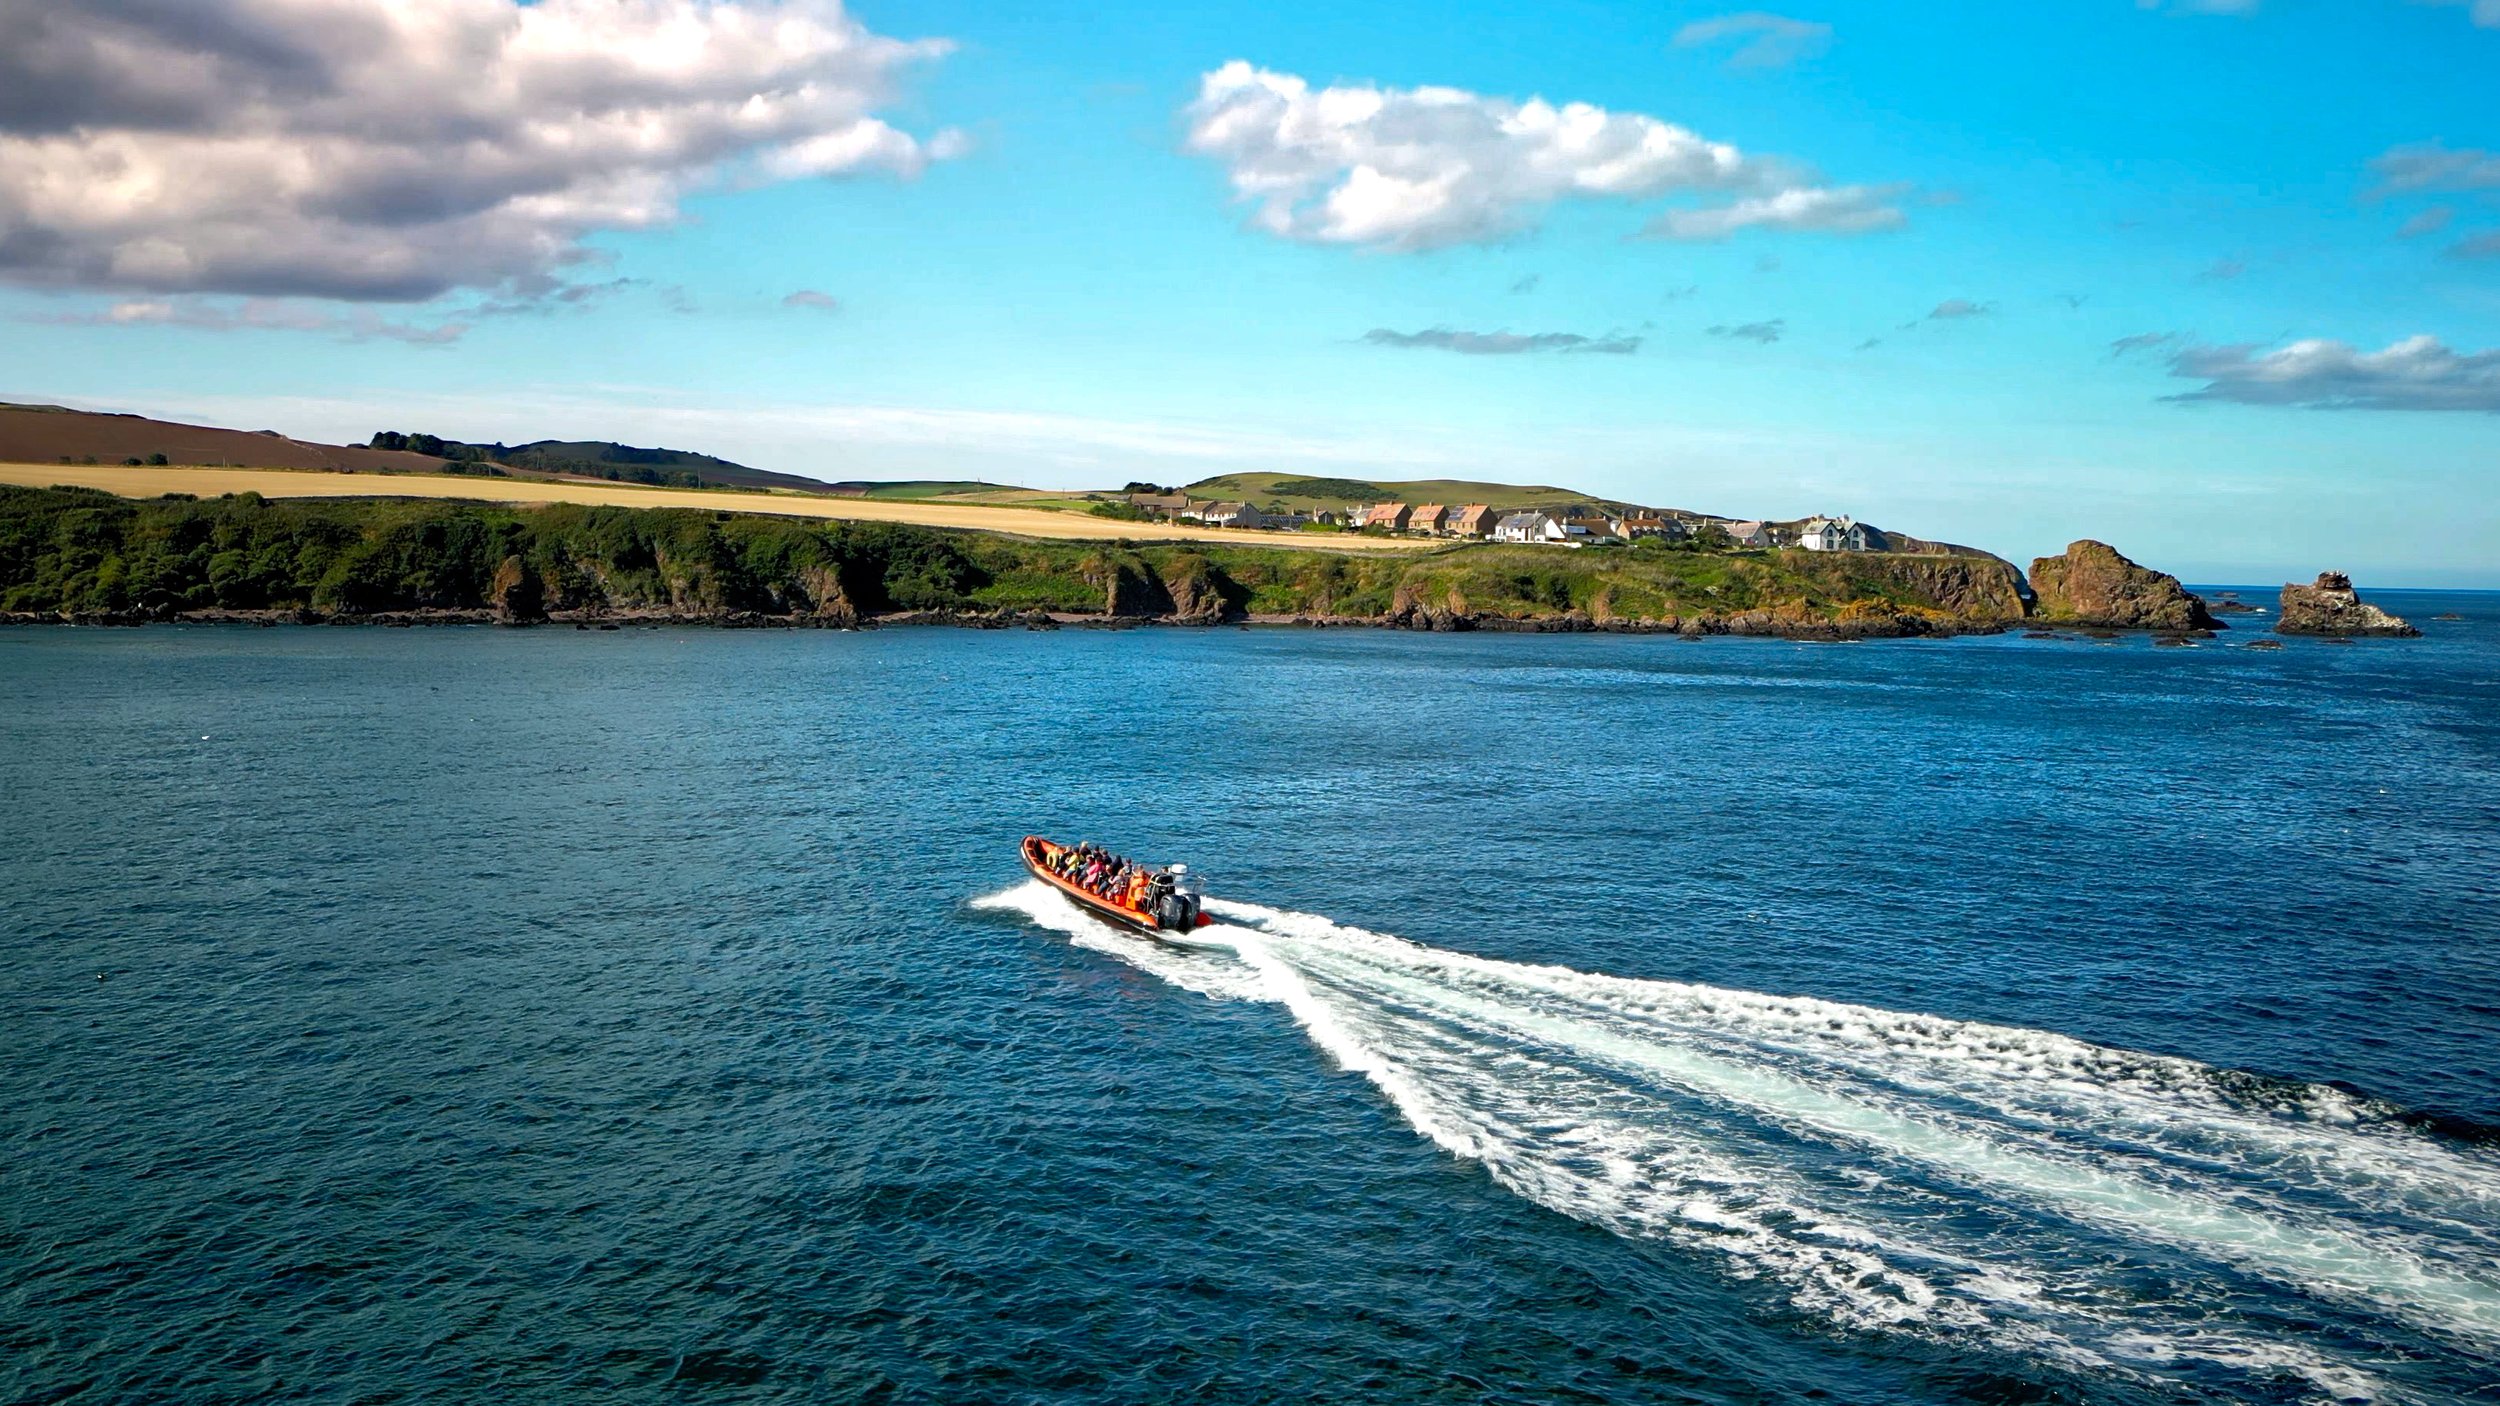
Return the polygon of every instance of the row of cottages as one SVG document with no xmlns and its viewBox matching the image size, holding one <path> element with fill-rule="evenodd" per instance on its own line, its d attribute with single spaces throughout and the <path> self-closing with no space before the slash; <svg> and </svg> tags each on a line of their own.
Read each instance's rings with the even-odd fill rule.
<svg viewBox="0 0 2500 1406">
<path fill-rule="evenodd" d="M 1625 539 L 1616 522 L 1602 517 L 1563 517 L 1543 512 L 1523 512 L 1503 516 L 1496 525 L 1492 539 L 1501 542 L 1582 546 Z"/>
<path fill-rule="evenodd" d="M 1412 506 L 1402 503 L 1388 503 L 1350 510 L 1346 521 L 1355 528 L 1375 527 L 1394 532 L 1411 532 L 1431 535 L 1481 539 L 1491 535 L 1498 517 L 1487 505 L 1467 505 L 1455 508 L 1437 504 Z"/>
<path fill-rule="evenodd" d="M 1763 548 L 1794 547 L 1812 551 L 1841 551 L 1864 552 L 1885 550 L 1879 532 L 1845 515 L 1837 518 L 1819 516 L 1806 520 L 1792 533 L 1759 520 L 1729 521 L 1717 524 L 1737 546 Z"/>
<path fill-rule="evenodd" d="M 1196 522 L 1209 526 L 1258 530 L 1293 529 L 1312 519 L 1301 514 L 1268 512 L 1247 503 L 1195 500 L 1184 494 L 1154 494 L 1136 493 L 1128 495 L 1126 501 L 1152 517 L 1169 520 Z"/>
</svg>

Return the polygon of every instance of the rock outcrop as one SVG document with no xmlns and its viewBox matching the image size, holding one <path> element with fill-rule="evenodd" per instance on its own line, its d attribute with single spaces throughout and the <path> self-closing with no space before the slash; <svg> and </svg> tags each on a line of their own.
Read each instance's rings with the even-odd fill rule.
<svg viewBox="0 0 2500 1406">
<path fill-rule="evenodd" d="M 506 557 L 499 565 L 488 583 L 485 600 L 500 624 L 533 624 L 545 618 L 545 590 L 542 580 L 518 555 Z"/>
<path fill-rule="evenodd" d="M 1083 567 L 1085 576 L 1105 591 L 1104 615 L 1113 618 L 1150 618 L 1167 614 L 1172 608 L 1172 602 L 1161 581 L 1143 561 L 1123 556 L 1091 559 Z"/>
<path fill-rule="evenodd" d="M 2278 633 L 2299 635 L 2415 637 L 2422 633 L 2409 623 L 2359 599 L 2348 576 L 2335 572 L 2320 573 L 2313 585 L 2284 584 L 2280 598 L 2280 611 L 2275 628 Z"/>
<path fill-rule="evenodd" d="M 2033 613 L 2042 620 L 2067 625 L 2176 632 L 2221 628 L 2200 597 L 2186 591 L 2175 577 L 2138 565 L 2104 543 L 2088 539 L 2074 542 L 2063 555 L 2034 559 L 2030 580 L 2037 599 Z"/>
<path fill-rule="evenodd" d="M 1164 591 L 1170 602 L 1169 615 L 1175 622 L 1189 624 L 1214 624 L 1223 622 L 1234 614 L 1222 588 L 1226 582 L 1204 557 L 1185 555 L 1170 560 L 1160 573 Z"/>
<path fill-rule="evenodd" d="M 798 574 L 798 584 L 806 596 L 808 610 L 819 623 L 838 628 L 856 628 L 860 619 L 858 611 L 841 583 L 838 572 L 830 567 L 818 565 L 805 568 Z"/>
</svg>

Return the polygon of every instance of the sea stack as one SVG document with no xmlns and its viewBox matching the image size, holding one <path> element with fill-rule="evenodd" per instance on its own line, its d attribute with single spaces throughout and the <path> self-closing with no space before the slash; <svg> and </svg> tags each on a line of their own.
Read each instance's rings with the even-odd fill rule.
<svg viewBox="0 0 2500 1406">
<path fill-rule="evenodd" d="M 2311 586 L 2288 583 L 2282 587 L 2276 632 L 2286 635 L 2417 637 L 2422 633 L 2406 621 L 2360 600 L 2348 576 L 2338 572 L 2323 572 Z"/>
<path fill-rule="evenodd" d="M 2044 622 L 2074 626 L 2180 632 L 2221 628 L 2200 597 L 2186 591 L 2175 577 L 2140 566 L 2104 543 L 2090 539 L 2073 542 L 2061 556 L 2036 558 L 2029 577 L 2036 597 L 2033 615 Z"/>
</svg>

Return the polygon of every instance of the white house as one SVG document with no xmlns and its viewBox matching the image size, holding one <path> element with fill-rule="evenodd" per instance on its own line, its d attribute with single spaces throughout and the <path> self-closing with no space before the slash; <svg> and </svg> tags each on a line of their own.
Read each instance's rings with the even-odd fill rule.
<svg viewBox="0 0 2500 1406">
<path fill-rule="evenodd" d="M 1774 545 L 1773 535 L 1764 522 L 1755 520 L 1725 522 L 1719 525 L 1736 545 L 1750 547 L 1768 547 Z"/>
<path fill-rule="evenodd" d="M 1810 519 L 1800 528 L 1797 545 L 1809 551 L 1867 551 L 1872 549 L 1872 541 L 1865 526 L 1844 515 L 1838 518 L 1818 517 Z"/>
<path fill-rule="evenodd" d="M 1570 537 L 1560 522 L 1543 512 L 1513 513 L 1502 518 L 1494 527 L 1492 537 L 1494 541 L 1517 543 L 1550 543 L 1566 541 Z"/>
<path fill-rule="evenodd" d="M 1247 529 L 1261 529 L 1290 525 L 1295 520 L 1270 514 L 1248 503 L 1225 502 L 1208 505 L 1198 519 L 1208 526 Z"/>
</svg>

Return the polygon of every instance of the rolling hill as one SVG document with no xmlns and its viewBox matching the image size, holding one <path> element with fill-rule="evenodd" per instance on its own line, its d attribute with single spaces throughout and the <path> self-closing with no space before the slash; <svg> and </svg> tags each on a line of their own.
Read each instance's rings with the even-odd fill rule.
<svg viewBox="0 0 2500 1406">
<path fill-rule="evenodd" d="M 698 452 L 659 448 L 645 448 L 606 441 L 565 441 L 543 440 L 507 447 L 494 461 L 518 468 L 599 478 L 644 481 L 641 476 L 692 473 L 703 485 L 761 489 L 781 489 L 818 493 L 835 490 L 836 486 L 814 478 L 759 469 Z"/>
<path fill-rule="evenodd" d="M 1395 501 L 1452 505 L 1482 504 L 1505 511 L 1593 504 L 1618 509 L 1633 505 L 1551 485 L 1517 485 L 1465 480 L 1360 480 L 1277 473 L 1240 473 L 1212 477 L 1184 486 L 1191 497 L 1246 501 L 1259 505 L 1308 510 L 1340 510 L 1350 505 Z"/>
<path fill-rule="evenodd" d="M 445 460 L 417 453 L 302 441 L 271 431 L 245 431 L 163 421 L 137 415 L 80 411 L 57 406 L 0 403 L 0 462 L 28 463 L 119 464 L 126 460 L 151 461 L 160 455 L 169 464 L 371 472 L 443 472 Z"/>
</svg>

